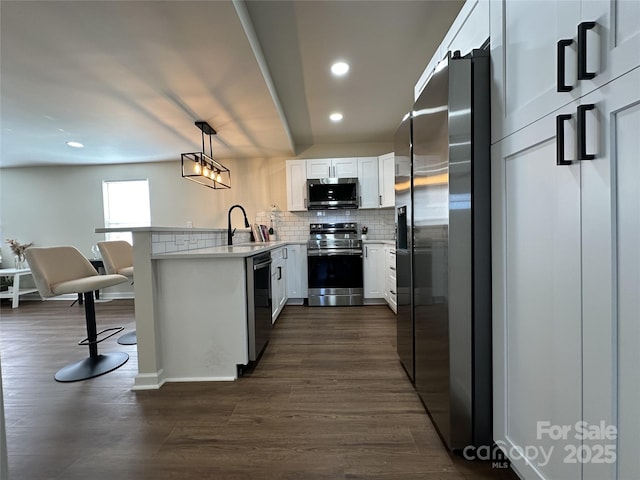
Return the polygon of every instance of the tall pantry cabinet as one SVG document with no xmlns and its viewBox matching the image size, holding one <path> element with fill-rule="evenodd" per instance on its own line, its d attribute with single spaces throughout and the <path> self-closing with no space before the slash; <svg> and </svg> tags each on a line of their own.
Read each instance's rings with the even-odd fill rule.
<svg viewBox="0 0 640 480">
<path fill-rule="evenodd" d="M 512 460 L 514 467 L 524 479 L 640 479 L 640 375 L 640 319 L 640 135 L 640 3 L 636 1 L 509 1 L 491 1 L 491 42 L 493 69 L 492 116 L 492 149 L 494 317 L 494 437 Z M 586 439 L 580 427 L 586 426 L 593 433 Z M 556 436 L 552 427 L 564 428 L 564 433 Z M 545 460 L 541 452 L 552 452 Z"/>
</svg>

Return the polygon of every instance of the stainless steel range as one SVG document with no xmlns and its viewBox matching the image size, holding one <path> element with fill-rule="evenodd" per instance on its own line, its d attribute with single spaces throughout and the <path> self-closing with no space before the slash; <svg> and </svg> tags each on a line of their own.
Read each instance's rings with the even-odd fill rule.
<svg viewBox="0 0 640 480">
<path fill-rule="evenodd" d="M 310 237 L 308 243 L 308 300 L 309 306 L 346 306 L 363 304 L 363 256 L 362 243 L 358 234 L 357 223 L 323 223 L 310 225 Z"/>
</svg>

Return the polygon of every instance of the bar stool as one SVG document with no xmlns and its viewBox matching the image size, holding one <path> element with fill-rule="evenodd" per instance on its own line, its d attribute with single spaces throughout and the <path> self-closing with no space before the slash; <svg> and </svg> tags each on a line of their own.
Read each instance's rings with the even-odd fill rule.
<svg viewBox="0 0 640 480">
<path fill-rule="evenodd" d="M 123 275 L 131 279 L 132 283 L 134 274 L 133 259 L 133 250 L 131 244 L 125 241 L 119 240 L 114 241 L 105 241 L 97 243 L 103 262 L 107 274 L 116 274 Z M 118 339 L 118 343 L 124 345 L 133 345 L 137 344 L 137 335 L 135 330 L 125 334 Z"/>
<path fill-rule="evenodd" d="M 24 252 L 32 273 L 33 278 L 41 297 L 47 298 L 70 293 L 83 293 L 84 299 L 87 338 L 77 344 L 89 347 L 89 357 L 64 367 L 55 374 L 55 379 L 60 382 L 72 382 L 96 377 L 117 369 L 129 360 L 128 353 L 120 352 L 98 354 L 98 343 L 122 331 L 123 327 L 108 328 L 97 333 L 93 291 L 126 282 L 127 278 L 121 275 L 99 275 L 82 253 L 72 246 L 45 247 L 31 247 Z M 108 334 L 99 339 L 104 334 Z"/>
</svg>

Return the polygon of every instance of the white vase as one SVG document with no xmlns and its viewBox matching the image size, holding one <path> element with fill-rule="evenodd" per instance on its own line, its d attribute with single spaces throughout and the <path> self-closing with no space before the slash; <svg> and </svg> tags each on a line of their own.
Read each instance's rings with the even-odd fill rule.
<svg viewBox="0 0 640 480">
<path fill-rule="evenodd" d="M 362 234 L 361 239 L 363 240 L 367 240 L 367 234 Z"/>
</svg>

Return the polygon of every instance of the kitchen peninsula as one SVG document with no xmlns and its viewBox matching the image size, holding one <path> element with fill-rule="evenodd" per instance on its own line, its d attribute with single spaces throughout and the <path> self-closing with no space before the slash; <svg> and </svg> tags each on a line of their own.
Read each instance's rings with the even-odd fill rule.
<svg viewBox="0 0 640 480">
<path fill-rule="evenodd" d="M 138 342 L 138 371 L 133 390 L 156 389 L 168 381 L 216 381 L 237 379 L 239 365 L 246 365 L 249 360 L 248 346 L 246 277 L 246 258 L 285 246 L 289 242 L 248 243 L 249 232 L 237 231 L 236 237 L 241 244 L 230 246 L 225 245 L 226 229 L 141 227 L 137 228 L 96 228 L 96 233 L 131 231 L 133 235 L 135 313 Z M 167 244 L 177 246 L 168 251 Z"/>
</svg>

